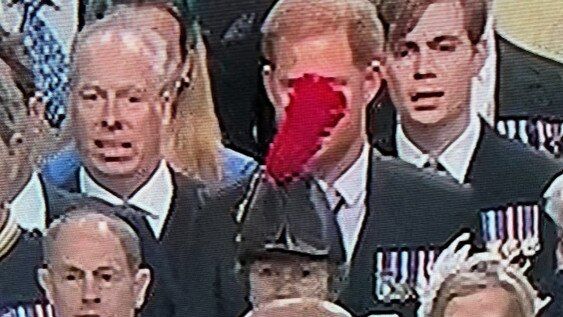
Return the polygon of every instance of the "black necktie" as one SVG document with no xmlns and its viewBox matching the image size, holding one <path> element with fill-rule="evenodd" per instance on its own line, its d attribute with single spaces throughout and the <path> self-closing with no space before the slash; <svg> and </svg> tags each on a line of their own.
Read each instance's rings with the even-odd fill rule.
<svg viewBox="0 0 563 317">
<path fill-rule="evenodd" d="M 336 215 L 340 212 L 340 211 L 344 205 L 345 204 L 345 200 L 342 196 L 338 195 L 339 199 L 337 203 L 333 209 L 332 210 L 335 216 Z"/>
<path fill-rule="evenodd" d="M 153 215 L 132 205 L 126 205 L 119 209 L 121 210 L 120 216 L 126 220 L 135 230 L 141 242 L 145 256 L 150 257 L 154 252 L 157 245 L 158 240 L 156 239 L 146 218 Z"/>
</svg>

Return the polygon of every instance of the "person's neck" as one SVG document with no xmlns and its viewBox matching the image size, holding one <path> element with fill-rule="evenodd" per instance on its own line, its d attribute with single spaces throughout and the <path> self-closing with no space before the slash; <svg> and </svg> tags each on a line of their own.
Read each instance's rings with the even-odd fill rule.
<svg viewBox="0 0 563 317">
<path fill-rule="evenodd" d="M 317 165 L 317 170 L 316 175 L 332 187 L 337 180 L 357 161 L 361 154 L 366 141 L 362 138 L 358 138 L 350 143 L 351 144 L 347 149 L 341 148 L 327 150 L 319 159 Z"/>
<path fill-rule="evenodd" d="M 406 118 L 405 120 L 401 119 L 401 125 L 404 133 L 409 140 L 422 152 L 434 158 L 439 157 L 455 140 L 459 138 L 468 127 L 470 122 L 471 116 L 470 112 L 467 111 L 454 120 L 444 123 L 440 123 L 433 125 L 428 125 Z"/>
<path fill-rule="evenodd" d="M 132 175 L 123 176 L 119 175 L 120 176 L 109 175 L 101 173 L 94 169 L 89 169 L 85 167 L 88 171 L 88 172 L 95 181 L 109 191 L 121 198 L 129 198 L 134 193 L 150 179 L 159 166 L 160 162 L 158 160 L 149 164 Z"/>
</svg>

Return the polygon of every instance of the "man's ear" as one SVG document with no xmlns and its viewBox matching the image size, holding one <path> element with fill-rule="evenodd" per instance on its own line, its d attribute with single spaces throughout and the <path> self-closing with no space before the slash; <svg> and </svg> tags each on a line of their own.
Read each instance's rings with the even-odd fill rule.
<svg viewBox="0 0 563 317">
<path fill-rule="evenodd" d="M 366 104 L 373 100 L 379 91 L 382 85 L 382 70 L 383 66 L 380 59 L 373 59 L 372 61 L 364 71 L 363 87 L 364 96 L 363 96 L 365 105 Z"/>
<path fill-rule="evenodd" d="M 44 268 L 41 268 L 37 270 L 37 279 L 40 286 L 43 289 L 45 296 L 52 305 L 53 303 L 53 296 L 52 298 L 53 289 L 52 278 L 48 269 Z"/>
<path fill-rule="evenodd" d="M 168 126 L 172 123 L 173 109 L 174 104 L 173 102 L 173 98 L 168 90 L 166 90 L 162 95 L 162 102 L 160 110 L 161 110 L 162 122 L 163 126 Z"/>
<path fill-rule="evenodd" d="M 487 56 L 488 48 L 488 44 L 487 40 L 483 39 L 481 41 L 474 45 L 473 63 L 474 67 L 473 71 L 474 75 L 474 76 L 478 76 L 485 63 Z"/>
<path fill-rule="evenodd" d="M 262 77 L 265 90 L 269 99 L 272 104 L 276 104 L 277 100 L 275 90 L 275 79 L 273 71 L 273 67 L 270 65 L 264 65 L 262 68 Z"/>
<path fill-rule="evenodd" d="M 141 309 L 145 301 L 147 296 L 147 292 L 151 283 L 152 278 L 152 274 L 150 268 L 140 268 L 135 275 L 134 290 L 136 298 L 136 308 Z"/>
<path fill-rule="evenodd" d="M 29 115 L 32 120 L 35 124 L 42 124 L 46 123 L 45 114 L 46 107 L 41 93 L 37 92 L 33 97 L 29 98 L 28 103 Z"/>
</svg>

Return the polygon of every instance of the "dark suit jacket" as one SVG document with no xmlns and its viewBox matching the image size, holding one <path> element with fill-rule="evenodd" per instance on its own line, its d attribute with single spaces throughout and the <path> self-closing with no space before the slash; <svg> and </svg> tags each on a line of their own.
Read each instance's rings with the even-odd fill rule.
<svg viewBox="0 0 563 317">
<path fill-rule="evenodd" d="M 476 228 L 476 211 L 469 207 L 474 192 L 469 188 L 460 186 L 451 179 L 420 170 L 413 166 L 392 157 L 378 157 L 374 155 L 371 162 L 367 192 L 366 205 L 367 214 L 352 259 L 348 284 L 340 297 L 340 302 L 360 316 L 370 313 L 395 311 L 411 317 L 415 308 L 414 304 L 404 305 L 385 305 L 376 303 L 374 274 L 375 270 L 375 254 L 379 247 L 387 248 L 400 247 L 441 246 L 463 229 Z"/>
<path fill-rule="evenodd" d="M 375 305 L 373 287 L 374 255 L 378 246 L 419 246 L 425 243 L 441 245 L 462 228 L 472 227 L 477 221 L 476 212 L 467 207 L 472 199 L 472 191 L 462 187 L 447 178 L 420 171 L 411 165 L 391 157 L 370 157 L 370 172 L 367 187 L 368 194 L 366 199 L 367 213 L 361 235 L 355 249 L 349 282 L 341 297 L 341 304 L 360 315 L 379 307 Z M 214 224 L 216 229 L 203 233 L 200 239 L 210 254 L 215 254 L 217 266 L 207 268 L 216 278 L 216 292 L 212 295 L 218 298 L 219 308 L 208 316 L 237 316 L 231 306 L 244 309 L 246 305 L 243 300 L 247 291 L 243 286 L 243 280 L 238 285 L 234 269 L 236 244 L 232 230 L 233 221 L 219 212 L 203 218 L 202 227 L 209 228 Z M 237 188 L 220 195 L 214 202 L 225 206 L 226 213 L 233 200 L 242 199 L 243 189 Z M 250 192 L 246 192 L 246 197 L 252 197 L 257 187 L 250 187 Z"/>
<path fill-rule="evenodd" d="M 0 307 L 15 305 L 19 303 L 26 302 L 41 297 L 36 279 L 36 269 L 42 264 L 42 253 L 40 239 L 23 233 L 19 238 L 17 243 L 13 247 L 12 251 L 0 260 Z"/>
<path fill-rule="evenodd" d="M 185 316 L 217 317 L 228 316 L 240 316 L 248 307 L 247 297 L 243 281 L 239 277 L 236 268 L 236 253 L 237 249 L 236 238 L 239 228 L 236 218 L 238 204 L 243 200 L 248 185 L 253 177 L 247 177 L 245 180 L 214 193 L 207 201 L 204 212 L 198 218 L 195 226 L 195 232 L 191 237 L 190 243 L 194 247 L 184 248 L 179 244 L 169 250 L 176 250 L 171 257 L 177 264 L 173 266 L 174 278 L 179 283 L 183 292 L 190 295 L 183 308 Z M 173 241 L 179 242 L 186 241 L 180 239 L 173 239 Z"/>
<path fill-rule="evenodd" d="M 563 171 L 563 164 L 527 147 L 521 143 L 503 138 L 494 132 L 486 123 L 482 122 L 481 136 L 467 175 L 466 183 L 470 186 L 471 199 L 466 208 L 475 211 L 500 207 L 509 203 L 535 203 L 540 201 L 543 193 L 554 179 Z M 553 252 L 556 240 L 556 227 L 552 220 L 544 215 L 542 223 L 542 251 L 535 265 L 533 273 L 536 280 L 547 290 L 552 281 L 554 264 Z M 372 142 L 381 152 L 388 156 L 396 157 L 397 153 L 395 141 L 395 124 L 378 124 L 380 120 L 386 120 L 388 116 L 394 112 L 392 104 L 387 100 L 383 104 L 381 109 L 375 110 L 385 115 L 374 120 Z"/>
</svg>

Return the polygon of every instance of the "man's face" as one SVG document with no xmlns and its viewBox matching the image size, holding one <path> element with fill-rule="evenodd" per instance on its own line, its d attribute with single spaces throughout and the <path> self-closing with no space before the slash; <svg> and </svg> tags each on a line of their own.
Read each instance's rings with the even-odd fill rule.
<svg viewBox="0 0 563 317">
<path fill-rule="evenodd" d="M 138 297 L 140 293 L 149 281 L 149 276 L 140 274 L 141 270 L 132 270 L 127 260 L 127 255 L 120 242 L 115 235 L 102 228 L 91 225 L 76 225 L 71 229 L 67 228 L 58 235 L 56 242 L 56 249 L 50 260 L 50 265 L 45 282 L 45 286 L 48 298 L 55 309 L 57 316 L 66 317 L 88 316 L 109 317 L 129 317 L 134 315 Z"/>
<path fill-rule="evenodd" d="M 328 263 L 323 261 L 313 261 L 303 258 L 297 257 L 293 259 L 282 259 L 258 260 L 253 263 L 250 268 L 250 285 L 252 302 L 255 307 L 277 299 L 300 298 L 314 298 L 322 300 L 327 300 L 329 295 L 329 289 L 328 280 L 329 276 Z"/>
<path fill-rule="evenodd" d="M 157 72 L 151 65 L 158 62 L 146 57 L 119 41 L 114 39 L 102 44 L 94 43 L 100 39 L 95 37 L 90 40 L 93 45 L 87 45 L 78 52 L 78 81 L 73 92 L 73 127 L 80 151 L 83 163 L 91 172 L 112 176 L 130 176 L 136 173 L 154 168 L 160 157 L 160 145 L 164 113 L 159 93 L 160 84 Z"/>
<path fill-rule="evenodd" d="M 389 85 L 390 95 L 403 119 L 429 125 L 438 124 L 444 125 L 456 120 L 469 111 L 471 80 L 477 74 L 483 63 L 483 51 L 482 44 L 474 45 L 470 42 L 464 23 L 463 7 L 457 2 L 444 1 L 431 4 L 423 14 L 415 28 L 402 39 L 396 49 L 388 54 L 386 69 L 386 75 Z"/>
<path fill-rule="evenodd" d="M 522 315 L 516 301 L 510 293 L 499 287 L 489 287 L 471 295 L 460 297 L 456 297 L 450 301 L 446 308 L 444 316 L 447 317 L 518 317 Z"/>
<path fill-rule="evenodd" d="M 290 94 L 294 92 L 293 85 L 297 79 L 301 78 L 306 74 L 316 75 L 330 80 L 333 90 L 342 92 L 346 100 L 346 106 L 345 115 L 331 131 L 330 136 L 323 140 L 322 148 L 319 154 L 326 152 L 336 153 L 345 151 L 349 145 L 361 138 L 363 132 L 363 119 L 367 103 L 374 97 L 379 88 L 380 82 L 379 75 L 373 71 L 366 63 L 366 68 L 360 68 L 354 61 L 346 32 L 341 29 L 333 33 L 309 37 L 299 41 L 282 39 L 275 44 L 276 53 L 275 71 L 265 77 L 265 81 L 268 94 L 276 110 L 276 120 L 279 124 L 286 118 L 285 108 L 290 104 Z M 305 125 L 312 118 L 302 118 Z"/>
</svg>

